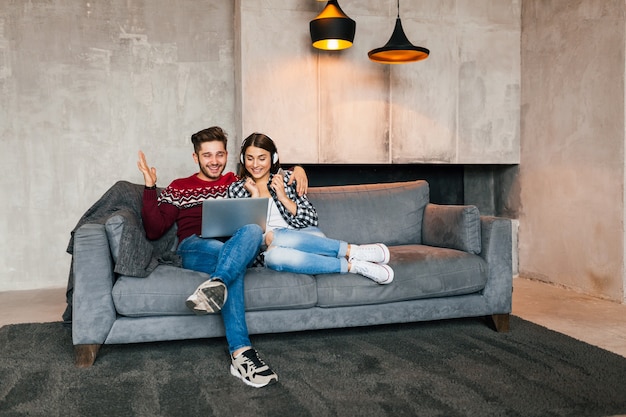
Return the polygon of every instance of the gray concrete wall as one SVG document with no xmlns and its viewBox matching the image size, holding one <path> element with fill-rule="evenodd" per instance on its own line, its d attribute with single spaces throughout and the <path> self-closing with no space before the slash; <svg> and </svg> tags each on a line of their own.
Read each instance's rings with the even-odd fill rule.
<svg viewBox="0 0 626 417">
<path fill-rule="evenodd" d="M 350 162 L 519 163 L 520 0 L 433 0 L 401 3 L 401 14 L 406 34 L 414 43 L 431 48 L 431 58 L 421 63 L 391 67 L 369 62 L 366 52 L 387 42 L 395 22 L 395 2 L 341 0 L 342 8 L 358 22 L 355 46 L 342 54 L 318 53 L 309 46 L 308 23 L 324 5 L 313 0 L 196 0 L 24 1 L 0 0 L 0 139 L 2 143 L 0 184 L 7 194 L 0 219 L 0 291 L 63 286 L 66 280 L 70 258 L 65 252 L 71 230 L 81 216 L 116 180 L 142 181 L 135 164 L 139 148 L 157 168 L 160 186 L 194 171 L 189 134 L 216 123 L 231 133 L 230 153 L 236 152 L 242 135 L 259 129 L 275 136 L 286 156 L 304 162 Z"/>
<path fill-rule="evenodd" d="M 240 0 L 241 26 L 241 112 L 243 135 L 255 130 L 264 131 L 277 141 L 286 160 L 310 163 L 470 163 L 519 164 L 520 44 L 520 0 L 487 0 L 479 2 L 472 0 L 401 2 L 400 13 L 404 30 L 410 41 L 431 50 L 428 60 L 408 65 L 382 65 L 368 60 L 367 51 L 384 45 L 392 34 L 397 10 L 395 1 L 365 0 L 342 0 L 339 5 L 357 24 L 354 46 L 343 51 L 315 52 L 310 46 L 308 23 L 326 4 L 309 0 L 297 2 L 282 0 Z M 279 33 L 290 34 L 278 38 Z"/>
<path fill-rule="evenodd" d="M 565 0 L 547 2 L 539 0 L 524 0 L 522 18 L 522 87 L 521 160 L 519 180 L 521 192 L 521 209 L 519 217 L 519 263 L 520 275 L 555 283 L 591 294 L 620 301 L 624 300 L 624 113 L 625 5 L 623 1 Z"/>
<path fill-rule="evenodd" d="M 230 1 L 111 0 L 90 2 L 73 0 L 36 1 L 0 0 L 0 139 L 2 146 L 0 157 L 0 187 L 5 191 L 0 218 L 0 291 L 60 286 L 65 284 L 71 257 L 65 253 L 71 230 L 84 212 L 117 180 L 143 181 L 136 167 L 137 150 L 144 150 L 151 164 L 157 167 L 159 184 L 167 185 L 172 179 L 195 172 L 189 135 L 200 129 L 215 124 L 223 125 L 229 132 L 234 132 L 233 6 Z"/>
</svg>

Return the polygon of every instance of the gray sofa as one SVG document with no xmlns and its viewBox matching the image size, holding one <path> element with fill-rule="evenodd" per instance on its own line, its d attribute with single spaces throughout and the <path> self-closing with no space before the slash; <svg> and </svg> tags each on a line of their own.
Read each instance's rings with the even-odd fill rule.
<svg viewBox="0 0 626 417">
<path fill-rule="evenodd" d="M 475 206 L 436 205 L 429 202 L 429 184 L 423 180 L 397 183 L 310 188 L 308 195 L 318 211 L 321 229 L 329 236 L 355 243 L 385 242 L 389 247 L 396 279 L 390 285 L 379 285 L 357 274 L 311 276 L 273 271 L 262 268 L 250 268 L 245 276 L 246 320 L 251 334 L 284 332 L 470 317 L 488 317 L 495 330 L 507 332 L 512 292 L 511 224 L 508 219 L 480 215 Z M 122 214 L 113 212 L 102 222 L 85 222 L 74 230 L 72 254 L 73 289 L 72 334 L 77 367 L 92 366 L 101 344 L 117 344 L 224 336 L 224 330 L 220 315 L 196 316 L 185 307 L 185 300 L 208 275 L 160 262 L 142 277 L 124 275 L 116 271 L 116 264 L 122 257 L 124 231 L 141 224 L 135 213 L 126 211 Z M 143 186 L 133 184 L 139 196 Z"/>
</svg>

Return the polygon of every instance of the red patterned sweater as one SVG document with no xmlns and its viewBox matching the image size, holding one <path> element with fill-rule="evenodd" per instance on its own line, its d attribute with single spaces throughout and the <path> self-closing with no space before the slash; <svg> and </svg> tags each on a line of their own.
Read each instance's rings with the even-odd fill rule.
<svg viewBox="0 0 626 417">
<path fill-rule="evenodd" d="M 157 196 L 157 190 L 145 189 L 143 196 L 142 216 L 147 238 L 152 240 L 160 238 L 176 221 L 178 226 L 177 234 L 179 242 L 194 234 L 200 235 L 201 229 L 202 202 L 209 198 L 227 197 L 229 185 L 238 180 L 237 176 L 230 171 L 214 181 L 206 181 L 201 179 L 195 174 L 189 177 L 175 180 Z"/>
</svg>

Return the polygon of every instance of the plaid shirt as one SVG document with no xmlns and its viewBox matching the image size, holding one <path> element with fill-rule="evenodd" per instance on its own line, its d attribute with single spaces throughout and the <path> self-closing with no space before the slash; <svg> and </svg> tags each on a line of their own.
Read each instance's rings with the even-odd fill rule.
<svg viewBox="0 0 626 417">
<path fill-rule="evenodd" d="M 284 171 L 284 185 L 287 196 L 297 204 L 296 215 L 291 214 L 279 200 L 274 190 L 268 186 L 269 191 L 281 214 L 290 227 L 297 229 L 318 225 L 318 216 L 314 207 L 305 195 L 301 196 L 297 194 L 295 183 L 289 185 L 287 184 L 291 176 L 292 172 L 288 171 Z M 228 198 L 248 198 L 252 195 L 244 188 L 245 178 L 233 183 L 229 186 L 228 193 Z M 269 185 L 274 175 L 270 173 Z"/>
</svg>

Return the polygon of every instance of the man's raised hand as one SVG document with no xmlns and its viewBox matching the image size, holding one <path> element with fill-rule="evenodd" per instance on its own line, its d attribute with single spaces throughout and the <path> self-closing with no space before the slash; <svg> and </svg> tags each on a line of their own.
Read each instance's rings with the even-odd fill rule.
<svg viewBox="0 0 626 417">
<path fill-rule="evenodd" d="M 151 187 L 155 186 L 157 181 L 156 168 L 149 166 L 146 160 L 145 154 L 140 150 L 138 153 L 139 159 L 137 163 L 138 168 L 142 173 L 144 177 L 145 187 Z"/>
</svg>

